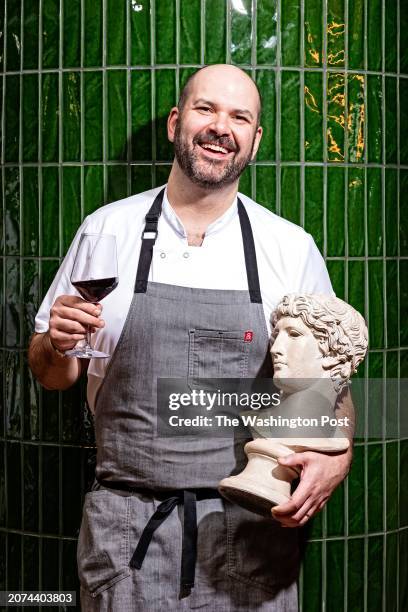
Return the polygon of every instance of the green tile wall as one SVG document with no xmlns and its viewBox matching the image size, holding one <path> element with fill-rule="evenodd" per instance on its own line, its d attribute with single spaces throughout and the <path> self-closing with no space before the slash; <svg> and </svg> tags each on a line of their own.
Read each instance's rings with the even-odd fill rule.
<svg viewBox="0 0 408 612">
<path fill-rule="evenodd" d="M 75 550 L 83 496 L 92 476 L 94 457 L 92 431 L 81 384 L 63 394 L 42 390 L 27 369 L 26 348 L 38 306 L 82 218 L 106 202 L 164 183 L 171 167 L 172 150 L 166 138 L 166 116 L 188 74 L 204 63 L 233 62 L 250 72 L 262 90 L 264 138 L 256 162 L 242 176 L 241 189 L 269 209 L 304 226 L 313 236 L 326 259 L 336 292 L 363 312 L 370 325 L 370 351 L 360 375 L 408 376 L 407 292 L 408 240 L 406 196 L 408 188 L 408 4 L 405 0 L 87 0 L 1 0 L 0 5 L 0 107 L 2 224 L 1 229 L 1 349 L 2 379 L 0 439 L 0 589 L 77 589 Z M 406 487 L 407 440 L 358 441 L 351 476 L 334 494 L 327 507 L 310 525 L 300 585 L 302 610 L 408 610 L 407 552 L 408 522 Z"/>
</svg>

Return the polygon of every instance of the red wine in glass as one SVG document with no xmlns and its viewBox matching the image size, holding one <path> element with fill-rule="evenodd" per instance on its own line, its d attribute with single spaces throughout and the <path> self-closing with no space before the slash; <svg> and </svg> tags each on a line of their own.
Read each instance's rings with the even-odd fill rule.
<svg viewBox="0 0 408 612">
<path fill-rule="evenodd" d="M 118 285 L 117 257 L 115 236 L 107 234 L 96 234 L 86 233 L 81 236 L 71 275 L 71 282 L 83 299 L 91 303 L 97 303 L 111 293 Z M 76 347 L 64 353 L 68 356 L 90 359 L 95 358 L 105 358 L 111 356 L 106 353 L 93 349 L 90 344 L 90 332 L 89 327 L 87 331 L 86 345 L 82 347 Z"/>
</svg>

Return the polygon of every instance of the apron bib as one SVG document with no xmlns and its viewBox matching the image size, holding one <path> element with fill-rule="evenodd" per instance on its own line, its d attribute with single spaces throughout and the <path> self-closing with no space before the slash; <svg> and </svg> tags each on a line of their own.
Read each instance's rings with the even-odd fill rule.
<svg viewBox="0 0 408 612">
<path fill-rule="evenodd" d="M 276 521 L 259 517 L 221 499 L 215 487 L 222 478 L 243 468 L 246 461 L 242 441 L 233 438 L 157 437 L 157 378 L 184 378 L 187 392 L 198 378 L 252 378 L 272 375 L 269 353 L 269 340 L 261 297 L 253 236 L 246 210 L 238 198 L 238 204 L 249 291 L 199 289 L 147 282 L 164 194 L 162 189 L 146 216 L 133 298 L 124 327 L 98 394 L 95 409 L 95 428 L 97 448 L 96 485 L 86 498 L 78 548 L 78 560 L 83 610 L 188 610 L 198 608 L 208 610 L 297 610 L 298 530 L 282 529 Z M 252 342 L 244 341 L 250 329 Z"/>
</svg>

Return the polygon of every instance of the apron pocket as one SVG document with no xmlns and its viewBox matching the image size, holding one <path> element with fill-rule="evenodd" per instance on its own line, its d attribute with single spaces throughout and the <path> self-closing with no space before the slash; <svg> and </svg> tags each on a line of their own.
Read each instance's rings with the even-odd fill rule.
<svg viewBox="0 0 408 612">
<path fill-rule="evenodd" d="M 228 576 L 248 585 L 274 594 L 280 589 L 288 586 L 297 580 L 299 571 L 299 552 L 298 529 L 283 529 L 278 522 L 272 519 L 266 519 L 225 501 L 225 507 L 227 531 L 227 556 Z"/>
<path fill-rule="evenodd" d="M 250 342 L 245 341 L 245 331 L 206 330 L 202 329 L 194 329 L 189 331 L 189 385 L 202 388 L 197 379 L 228 378 L 246 378 L 248 371 L 248 363 Z"/>
<path fill-rule="evenodd" d="M 105 489 L 100 489 L 86 494 L 77 553 L 79 577 L 82 586 L 94 597 L 114 584 L 130 575 L 131 571 L 128 565 L 129 559 L 129 506 L 130 496 L 124 496 L 110 492 Z"/>
</svg>

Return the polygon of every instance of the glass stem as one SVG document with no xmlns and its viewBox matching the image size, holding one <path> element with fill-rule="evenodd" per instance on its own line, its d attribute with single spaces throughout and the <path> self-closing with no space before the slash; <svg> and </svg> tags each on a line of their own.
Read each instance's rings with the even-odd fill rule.
<svg viewBox="0 0 408 612">
<path fill-rule="evenodd" d="M 91 350 L 91 335 L 90 326 L 87 326 L 86 337 L 86 345 L 84 348 L 87 350 Z"/>
</svg>

